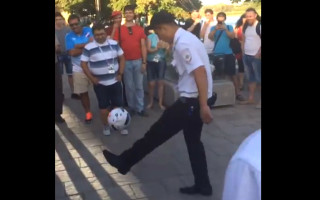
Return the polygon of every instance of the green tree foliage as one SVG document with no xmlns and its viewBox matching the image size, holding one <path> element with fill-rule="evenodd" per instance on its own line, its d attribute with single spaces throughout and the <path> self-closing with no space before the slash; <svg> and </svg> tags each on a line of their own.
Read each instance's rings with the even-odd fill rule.
<svg viewBox="0 0 320 200">
<path fill-rule="evenodd" d="M 135 8 L 136 13 L 144 16 L 153 15 L 154 13 L 164 9 L 173 14 L 177 17 L 180 18 L 185 18 L 189 17 L 189 13 L 187 11 L 189 10 L 183 9 L 184 8 L 178 6 L 177 1 L 173 0 L 110 0 L 110 6 L 112 10 L 118 10 L 123 11 L 123 8 L 127 5 L 131 4 L 136 5 L 136 10 Z M 191 1 L 200 2 L 197 0 L 193 0 Z M 197 5 L 199 4 L 194 4 Z"/>
<path fill-rule="evenodd" d="M 200 11 L 200 12 L 203 16 L 205 8 L 206 9 L 212 9 L 214 12 L 215 17 L 217 13 L 220 12 L 224 12 L 228 15 L 226 16 L 239 16 L 243 14 L 247 8 L 251 8 L 249 7 L 255 8 L 259 15 L 261 15 L 261 2 L 244 2 L 243 4 L 239 5 L 234 4 L 230 5 L 222 4 L 211 5 L 203 6 Z"/>
<path fill-rule="evenodd" d="M 197 0 L 176 0 L 177 6 L 181 7 L 182 8 L 186 11 L 191 12 L 193 10 L 199 10 L 202 6 L 201 1 Z"/>
<path fill-rule="evenodd" d="M 195 9 L 200 9 L 201 5 L 202 7 L 200 0 L 100 0 L 101 8 L 101 17 L 108 18 L 111 14 L 112 10 L 123 11 L 124 6 L 132 4 L 136 6 L 136 13 L 147 16 L 154 13 L 164 9 L 173 14 L 178 18 L 182 19 L 183 18 L 185 19 L 189 17 L 189 12 Z M 55 0 L 56 6 L 67 12 L 79 14 L 80 16 L 93 15 L 97 14 L 95 6 L 95 0 Z"/>
<path fill-rule="evenodd" d="M 96 15 L 97 14 L 95 4 L 95 0 L 55 0 L 56 7 L 68 12 L 77 14 L 81 16 L 94 15 Z M 110 0 L 100 0 L 100 4 L 101 8 L 100 16 L 101 18 L 105 18 L 109 17 L 111 13 L 111 9 L 107 6 L 110 4 Z"/>
<path fill-rule="evenodd" d="M 112 10 L 123 11 L 123 8 L 127 5 L 133 4 L 136 3 L 131 0 L 110 0 L 110 6 Z"/>
<path fill-rule="evenodd" d="M 70 8 L 69 7 L 74 4 L 81 2 L 83 0 L 55 0 L 55 5 L 56 7 L 65 11 L 66 11 L 70 12 Z"/>
<path fill-rule="evenodd" d="M 261 2 L 261 0 L 246 0 L 243 2 Z M 233 3 L 238 3 L 244 1 L 242 0 L 229 0 Z"/>
</svg>

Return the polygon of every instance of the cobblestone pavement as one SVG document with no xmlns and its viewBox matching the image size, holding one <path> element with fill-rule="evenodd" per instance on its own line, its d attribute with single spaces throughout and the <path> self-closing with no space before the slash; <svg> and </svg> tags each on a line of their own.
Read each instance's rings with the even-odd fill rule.
<svg viewBox="0 0 320 200">
<path fill-rule="evenodd" d="M 148 129 L 160 116 L 162 112 L 155 103 L 154 109 L 148 110 L 149 118 L 133 116 L 129 129 L 129 135 L 125 136 L 113 131 L 111 136 L 103 136 L 97 103 L 94 91 L 89 92 L 94 119 L 90 125 L 84 124 L 84 112 L 79 100 L 70 99 L 69 87 L 65 75 L 63 79 L 65 97 L 63 115 L 67 123 L 55 125 L 55 200 L 125 200 L 129 199 L 150 200 L 184 200 L 205 199 L 220 200 L 223 188 L 225 171 L 231 157 L 245 137 L 261 127 L 261 110 L 252 105 L 241 105 L 218 107 L 213 110 L 214 121 L 210 124 L 203 127 L 202 138 L 206 152 L 209 174 L 213 190 L 213 196 L 205 197 L 199 195 L 191 196 L 183 195 L 178 192 L 179 187 L 193 185 L 193 178 L 183 134 L 179 133 L 147 156 L 133 168 L 127 175 L 123 176 L 107 163 L 102 154 L 102 150 L 106 148 L 117 154 L 131 146 L 137 139 L 142 137 Z"/>
</svg>

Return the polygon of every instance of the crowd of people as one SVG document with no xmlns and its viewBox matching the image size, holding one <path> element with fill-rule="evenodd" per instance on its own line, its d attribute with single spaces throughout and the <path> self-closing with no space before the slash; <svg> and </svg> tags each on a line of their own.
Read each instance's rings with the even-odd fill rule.
<svg viewBox="0 0 320 200">
<path fill-rule="evenodd" d="M 110 164 L 118 169 L 119 173 L 125 174 L 138 162 L 160 145 L 182 130 L 184 135 L 195 180 L 195 184 L 189 187 L 181 188 L 180 192 L 186 194 L 193 194 L 212 195 L 212 189 L 209 178 L 204 147 L 200 139 L 203 123 L 209 124 L 213 119 L 210 109 L 215 101 L 213 93 L 213 82 L 215 77 L 228 77 L 234 85 L 236 98 L 242 104 L 255 104 L 254 95 L 257 83 L 261 83 L 261 30 L 260 17 L 254 9 L 250 8 L 241 16 L 235 27 L 225 24 L 226 16 L 225 12 L 219 12 L 214 21 L 214 12 L 210 9 L 205 10 L 205 19 L 203 20 L 198 11 L 193 11 L 189 19 L 182 28 L 176 24 L 174 15 L 164 10 L 154 14 L 151 20 L 150 26 L 144 28 L 135 23 L 135 7 L 127 4 L 124 8 L 125 23 L 122 24 L 122 11 L 113 11 L 111 15 L 112 25 L 107 28 L 100 23 L 94 24 L 92 28 L 80 26 L 80 17 L 72 13 L 66 21 L 58 11 L 55 15 L 56 83 L 56 107 L 55 120 L 59 123 L 65 122 L 61 116 L 62 112 L 63 94 L 61 76 L 64 70 L 64 65 L 68 76 L 68 82 L 72 93 L 71 98 L 80 101 L 85 114 L 84 121 L 89 124 L 93 118 L 90 105 L 89 89 L 93 87 L 98 103 L 102 125 L 102 133 L 107 136 L 111 134 L 107 118 L 109 112 L 115 107 L 126 107 L 131 116 L 136 115 L 143 117 L 148 117 L 146 109 L 152 109 L 154 105 L 154 87 L 158 85 L 159 106 L 164 112 L 158 121 L 154 123 L 143 137 L 135 142 L 132 147 L 126 150 L 121 155 L 116 155 L 107 150 L 103 151 L 104 156 Z M 166 55 L 173 54 L 172 65 L 179 75 L 177 87 L 180 97 L 171 105 L 165 105 L 163 101 L 164 91 L 164 76 L 167 65 Z M 149 94 L 148 105 L 144 105 L 143 77 L 146 72 L 147 77 Z M 235 54 L 229 44 L 232 38 L 237 38 L 241 45 L 241 52 Z M 242 96 L 241 91 L 244 86 L 244 73 L 249 83 L 249 95 L 248 99 Z M 124 135 L 128 135 L 128 129 L 119 131 Z M 212 75 L 210 63 L 216 67 Z M 235 69 L 238 61 L 239 70 Z M 261 101 L 256 108 L 261 108 Z M 225 199 L 237 199 L 233 197 Z"/>
</svg>

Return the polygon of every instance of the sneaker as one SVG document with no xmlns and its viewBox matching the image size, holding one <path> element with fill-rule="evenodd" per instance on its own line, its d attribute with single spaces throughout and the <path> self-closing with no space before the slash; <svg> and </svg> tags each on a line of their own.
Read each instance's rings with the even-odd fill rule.
<svg viewBox="0 0 320 200">
<path fill-rule="evenodd" d="M 86 114 L 85 121 L 86 123 L 90 123 L 92 120 L 92 113 L 91 112 L 87 112 Z"/>
<path fill-rule="evenodd" d="M 80 98 L 81 97 L 77 94 L 73 93 L 71 95 L 72 100 L 73 99 L 79 100 Z"/>
<path fill-rule="evenodd" d="M 136 113 L 140 116 L 143 117 L 148 117 L 149 115 L 143 110 L 139 112 Z"/>
<path fill-rule="evenodd" d="M 240 94 L 239 93 L 236 97 L 236 100 L 241 101 L 246 101 L 244 97 Z"/>
<path fill-rule="evenodd" d="M 66 121 L 59 115 L 58 114 L 55 118 L 55 122 L 59 123 L 63 123 Z"/>
<path fill-rule="evenodd" d="M 120 133 L 123 135 L 128 135 L 128 130 L 124 129 L 125 130 L 121 130 Z"/>
<path fill-rule="evenodd" d="M 110 129 L 110 127 L 108 126 L 104 126 L 103 131 L 103 135 L 108 136 L 111 134 Z"/>
</svg>

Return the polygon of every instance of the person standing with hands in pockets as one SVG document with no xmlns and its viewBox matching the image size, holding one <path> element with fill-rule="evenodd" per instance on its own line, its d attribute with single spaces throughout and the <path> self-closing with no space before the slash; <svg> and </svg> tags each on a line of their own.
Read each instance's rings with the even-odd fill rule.
<svg viewBox="0 0 320 200">
<path fill-rule="evenodd" d="M 115 107 L 122 107 L 123 103 L 122 86 L 121 81 L 124 70 L 125 60 L 122 49 L 120 47 L 117 42 L 111 39 L 107 39 L 107 35 L 102 24 L 95 24 L 92 29 L 94 36 L 94 41 L 86 45 L 82 54 L 81 59 L 81 66 L 84 72 L 94 85 L 94 91 L 95 91 L 99 106 L 101 118 L 103 125 L 103 133 L 106 137 L 111 134 L 109 125 L 108 124 L 108 115 L 111 110 Z M 122 135 L 127 135 L 128 131 L 125 129 L 120 131 Z"/>
<path fill-rule="evenodd" d="M 208 196 L 212 195 L 212 187 L 209 179 L 205 152 L 203 144 L 201 141 L 201 134 L 203 123 L 209 124 L 213 119 L 209 106 L 214 104 L 211 73 L 209 61 L 204 45 L 196 36 L 180 27 L 176 24 L 174 16 L 163 9 L 160 13 L 155 13 L 151 20 L 150 28 L 152 28 L 161 40 L 173 45 L 173 65 L 177 69 L 179 76 L 178 85 L 178 89 L 180 96 L 174 103 L 165 110 L 159 120 L 155 122 L 143 137 L 134 143 L 132 147 L 126 150 L 118 156 L 107 150 L 103 150 L 104 158 L 114 167 L 118 169 L 118 172 L 124 175 L 129 172 L 132 167 L 155 149 L 183 129 L 184 136 L 188 151 L 195 184 L 190 187 L 179 188 L 181 193 L 190 195 L 197 194 Z"/>
</svg>

